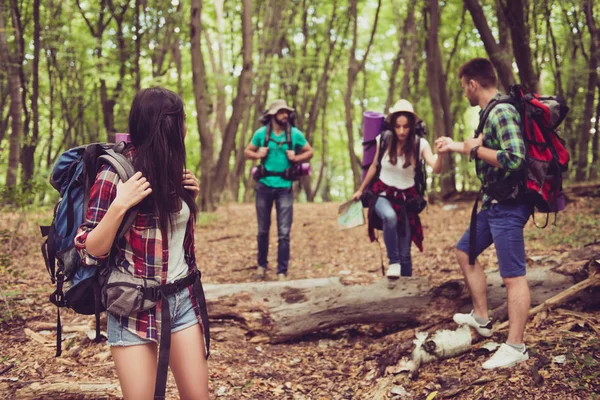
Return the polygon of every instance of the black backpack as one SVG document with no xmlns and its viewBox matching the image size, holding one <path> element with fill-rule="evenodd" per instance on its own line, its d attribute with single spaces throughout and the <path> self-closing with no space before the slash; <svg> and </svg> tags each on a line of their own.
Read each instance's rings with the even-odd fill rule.
<svg viewBox="0 0 600 400">
<path fill-rule="evenodd" d="M 90 190 L 94 183 L 98 171 L 103 163 L 107 163 L 116 169 L 122 181 L 127 181 L 135 172 L 133 166 L 123 154 L 125 143 L 121 142 L 115 145 L 100 143 L 90 144 L 69 149 L 60 155 L 53 168 L 50 178 L 50 183 L 60 193 L 61 198 L 54 208 L 53 220 L 49 226 L 40 226 L 42 236 L 46 238 L 42 245 L 41 249 L 51 281 L 55 288 L 49 299 L 57 308 L 57 349 L 56 356 L 60 356 L 61 352 L 62 329 L 60 317 L 60 307 L 67 307 L 80 314 L 96 316 L 96 342 L 100 342 L 100 328 L 99 315 L 104 309 L 101 300 L 100 286 L 98 280 L 98 269 L 84 266 L 82 261 L 74 246 L 74 238 L 80 225 L 84 222 L 87 213 Z M 125 216 L 117 234 L 116 241 L 129 229 L 137 214 L 136 210 L 130 210 Z"/>
</svg>

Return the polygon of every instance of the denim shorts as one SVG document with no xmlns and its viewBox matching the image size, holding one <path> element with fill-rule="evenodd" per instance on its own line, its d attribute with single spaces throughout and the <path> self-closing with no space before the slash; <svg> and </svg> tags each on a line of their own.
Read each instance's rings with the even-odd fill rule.
<svg viewBox="0 0 600 400">
<path fill-rule="evenodd" d="M 481 210 L 477 216 L 476 256 L 478 256 L 493 243 L 495 245 L 499 268 L 501 277 L 505 278 L 522 276 L 526 275 L 526 261 L 523 229 L 533 211 L 533 207 L 529 205 L 509 205 L 496 203 L 490 205 L 489 209 Z M 469 254 L 469 238 L 470 228 L 468 228 L 457 244 L 457 249 Z"/>
<path fill-rule="evenodd" d="M 169 304 L 171 319 L 171 334 L 182 330 L 199 323 L 190 297 L 190 292 L 188 288 L 184 288 L 183 290 L 167 297 Z M 107 345 L 112 346 L 129 346 L 149 343 L 153 340 L 145 339 L 135 334 L 123 326 L 121 322 L 121 317 L 108 313 L 107 327 L 108 335 Z M 127 316 L 122 318 L 126 320 Z"/>
</svg>

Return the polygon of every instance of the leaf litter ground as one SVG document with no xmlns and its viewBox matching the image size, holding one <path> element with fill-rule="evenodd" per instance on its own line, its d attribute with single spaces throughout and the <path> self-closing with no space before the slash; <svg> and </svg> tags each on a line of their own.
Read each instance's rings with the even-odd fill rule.
<svg viewBox="0 0 600 400">
<path fill-rule="evenodd" d="M 209 362 L 211 399 L 370 399 L 378 385 L 382 398 L 438 398 L 483 399 L 500 398 L 579 399 L 598 398 L 600 391 L 600 318 L 596 308 L 574 301 L 566 306 L 530 319 L 525 333 L 532 359 L 508 371 L 484 373 L 480 364 L 488 357 L 480 351 L 473 351 L 456 358 L 422 366 L 414 380 L 404 374 L 378 376 L 381 360 L 414 337 L 414 330 L 399 326 L 355 325 L 313 334 L 295 342 L 275 345 L 251 342 L 241 327 L 232 322 L 216 321 L 212 324 L 212 354 Z M 11 399 L 17 389 L 34 382 L 43 383 L 82 381 L 118 383 L 109 350 L 105 343 L 96 344 L 83 332 L 65 332 L 63 357 L 54 357 L 56 311 L 47 301 L 51 288 L 39 249 L 39 224 L 49 222 L 50 212 L 11 213 L 3 211 L 0 215 L 0 278 L 0 393 Z M 289 279 L 299 279 L 341 276 L 358 284 L 381 279 L 381 252 L 386 260 L 383 244 L 369 243 L 365 226 L 339 232 L 336 220 L 337 204 L 295 204 Z M 204 283 L 233 283 L 255 281 L 256 222 L 253 204 L 222 205 L 216 213 L 200 215 L 196 237 L 197 255 Z M 571 254 L 586 244 L 600 241 L 600 198 L 577 198 L 559 218 L 558 226 L 539 231 L 530 222 L 525 230 L 529 269 L 544 265 L 577 264 Z M 422 254 L 413 246 L 414 275 L 429 277 L 432 286 L 462 276 L 454 259 L 454 246 L 468 224 L 471 203 L 430 205 L 422 215 L 425 234 L 425 250 Z M 64 311 L 61 315 L 65 325 L 94 328 L 93 319 Z M 277 233 L 274 225 L 271 231 L 269 280 L 275 280 Z M 490 248 L 479 259 L 486 268 L 495 269 L 495 252 Z M 177 399 L 175 381 L 169 375 L 168 398 Z M 600 252 L 600 246 L 587 246 L 588 250 Z M 82 398 L 73 392 L 72 398 Z"/>
</svg>

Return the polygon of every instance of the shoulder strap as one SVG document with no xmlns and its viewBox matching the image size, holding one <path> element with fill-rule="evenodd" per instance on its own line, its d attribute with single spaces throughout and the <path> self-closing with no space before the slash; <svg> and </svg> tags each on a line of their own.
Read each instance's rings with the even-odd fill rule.
<svg viewBox="0 0 600 400">
<path fill-rule="evenodd" d="M 378 160 L 378 164 L 381 164 L 381 161 L 383 157 L 384 153 L 387 148 L 389 139 L 390 139 L 391 131 L 387 130 L 385 130 L 380 134 L 379 151 Z"/>
<path fill-rule="evenodd" d="M 123 155 L 111 149 L 107 149 L 106 154 L 99 157 L 101 162 L 105 162 L 112 166 L 117 172 L 122 182 L 125 182 L 131 178 L 135 173 L 135 169 L 129 160 Z M 136 219 L 138 211 L 138 207 L 134 207 L 128 210 L 120 226 L 114 241 L 121 239 Z"/>
<path fill-rule="evenodd" d="M 482 133 L 486 122 L 491 112 L 497 105 L 505 103 L 512 104 L 514 105 L 514 100 L 510 96 L 504 95 L 497 99 L 492 100 L 485 108 L 482 115 L 480 117 L 478 126 L 474 133 L 474 137 L 478 136 Z"/>
<path fill-rule="evenodd" d="M 289 150 L 295 150 L 292 145 L 292 137 L 291 128 L 291 124 L 288 124 L 286 128 L 286 139 L 288 146 Z"/>
</svg>

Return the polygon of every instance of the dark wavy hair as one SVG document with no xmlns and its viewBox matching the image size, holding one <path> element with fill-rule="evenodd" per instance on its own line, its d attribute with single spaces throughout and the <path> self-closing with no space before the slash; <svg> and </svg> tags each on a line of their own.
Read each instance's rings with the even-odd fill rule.
<svg viewBox="0 0 600 400">
<path fill-rule="evenodd" d="M 185 115 L 183 101 L 175 92 L 159 87 L 141 89 L 134 98 L 129 115 L 129 130 L 131 137 L 131 142 L 135 149 L 134 159 L 133 163 L 136 171 L 141 171 L 144 177 L 148 179 L 153 193 L 142 202 L 141 207 L 153 212 L 159 218 L 160 228 L 164 237 L 173 223 L 172 214 L 181 208 L 180 198 L 190 207 L 190 215 L 195 219 L 197 210 L 192 193 L 183 187 L 183 172 L 186 166 L 186 154 L 184 141 L 185 131 Z"/>
<path fill-rule="evenodd" d="M 390 119 L 390 129 L 393 133 L 389 144 L 388 151 L 391 165 L 396 165 L 399 154 L 397 150 L 398 146 L 398 138 L 395 132 L 396 121 L 400 116 L 404 116 L 408 119 L 410 131 L 406 141 L 402 149 L 402 153 L 405 157 L 403 168 L 409 167 L 416 159 L 416 146 L 415 139 L 416 135 L 415 130 L 415 118 L 412 113 L 404 112 L 399 112 L 392 115 Z"/>
</svg>

